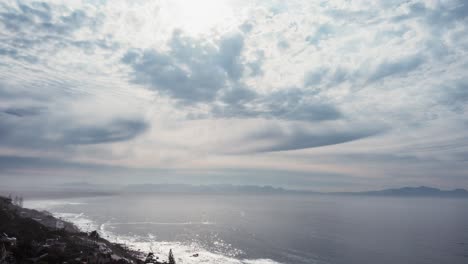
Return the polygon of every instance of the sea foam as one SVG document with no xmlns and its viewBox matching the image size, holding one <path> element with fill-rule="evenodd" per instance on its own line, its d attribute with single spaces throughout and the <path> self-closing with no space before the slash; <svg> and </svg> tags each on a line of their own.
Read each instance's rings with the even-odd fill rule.
<svg viewBox="0 0 468 264">
<path fill-rule="evenodd" d="M 70 213 L 54 212 L 53 209 L 60 205 L 73 205 L 78 203 L 59 201 L 42 200 L 40 201 L 31 201 L 26 205 L 30 208 L 44 210 L 51 210 L 54 216 L 74 224 L 81 230 L 85 232 L 89 232 L 95 230 L 104 238 L 114 243 L 122 244 L 130 249 L 141 252 L 144 255 L 152 251 L 160 260 L 165 260 L 171 248 L 176 258 L 177 263 L 190 264 L 208 263 L 215 264 L 282 264 L 270 259 L 240 259 L 217 252 L 211 252 L 195 242 L 158 241 L 155 235 L 149 233 L 146 237 L 140 236 L 134 236 L 118 235 L 110 230 L 112 226 L 119 225 L 136 225 L 140 224 L 159 225 L 192 225 L 196 224 L 201 225 L 212 225 L 215 223 L 209 221 L 201 222 L 133 222 L 124 223 L 120 222 L 116 223 L 108 222 L 99 225 L 83 213 Z M 217 243 L 222 245 L 222 241 Z"/>
</svg>

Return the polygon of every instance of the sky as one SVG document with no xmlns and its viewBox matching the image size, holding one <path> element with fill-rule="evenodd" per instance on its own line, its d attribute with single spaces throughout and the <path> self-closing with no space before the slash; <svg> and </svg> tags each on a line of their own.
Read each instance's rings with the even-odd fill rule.
<svg viewBox="0 0 468 264">
<path fill-rule="evenodd" d="M 326 1 L 206 0 L 162 0 L 158 1 L 124 0 L 49 1 L 45 2 L 3 0 L 0 4 L 0 180 L 4 185 L 27 186 L 73 182 L 85 182 L 105 184 L 159 183 L 272 185 L 289 188 L 328 191 L 359 190 L 426 185 L 442 188 L 468 188 L 468 3 L 463 0 L 330 0 Z"/>
</svg>

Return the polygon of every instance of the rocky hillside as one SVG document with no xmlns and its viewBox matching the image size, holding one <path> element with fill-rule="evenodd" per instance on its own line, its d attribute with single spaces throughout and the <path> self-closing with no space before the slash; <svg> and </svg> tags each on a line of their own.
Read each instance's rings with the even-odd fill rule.
<svg viewBox="0 0 468 264">
<path fill-rule="evenodd" d="M 70 223 L 64 222 L 55 218 L 46 212 L 40 212 L 35 210 L 25 209 L 12 203 L 11 199 L 0 197 L 0 264 L 13 263 L 144 263 L 137 257 L 140 257 L 137 252 L 133 252 L 119 245 L 111 243 L 104 239 L 100 238 L 97 232 L 87 233 L 80 232 L 77 228 Z"/>
</svg>

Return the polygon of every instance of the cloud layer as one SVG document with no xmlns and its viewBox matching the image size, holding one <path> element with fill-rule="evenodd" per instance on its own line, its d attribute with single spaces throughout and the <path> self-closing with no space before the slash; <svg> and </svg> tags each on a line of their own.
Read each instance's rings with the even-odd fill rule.
<svg viewBox="0 0 468 264">
<path fill-rule="evenodd" d="M 155 172 L 161 170 L 177 178 L 188 174 L 187 182 L 196 183 L 204 178 L 207 182 L 232 181 L 249 182 L 246 171 L 260 183 L 310 188 L 332 186 L 337 189 L 388 187 L 410 184 L 430 184 L 442 187 L 468 187 L 468 176 L 462 169 L 467 163 L 468 142 L 464 132 L 467 128 L 468 83 L 468 5 L 462 0 L 360 1 L 289 1 L 285 3 L 258 1 L 217 1 L 214 7 L 210 1 L 185 2 L 181 1 L 115 1 L 107 3 L 52 1 L 45 2 L 27 1 L 5 1 L 0 4 L 0 153 L 4 160 L 24 161 L 42 159 L 38 166 L 19 166 L 0 171 L 0 177 L 8 178 L 15 174 L 27 176 L 46 172 L 62 176 L 63 181 L 73 181 L 65 173 L 89 166 L 88 174 L 102 166 L 146 175 L 140 181 L 166 182 L 172 180 Z"/>
</svg>

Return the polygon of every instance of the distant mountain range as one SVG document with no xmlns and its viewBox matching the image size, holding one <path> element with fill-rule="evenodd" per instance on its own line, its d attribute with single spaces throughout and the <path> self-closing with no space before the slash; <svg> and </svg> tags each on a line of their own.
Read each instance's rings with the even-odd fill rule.
<svg viewBox="0 0 468 264">
<path fill-rule="evenodd" d="M 468 191 L 464 189 L 444 190 L 423 186 L 419 187 L 406 187 L 395 189 L 388 189 L 377 191 L 358 192 L 336 193 L 334 194 L 355 195 L 382 196 L 394 196 L 417 197 L 427 196 L 438 197 L 468 197 Z"/>
<path fill-rule="evenodd" d="M 123 188 L 122 191 L 127 192 L 134 192 L 141 193 L 143 192 L 172 193 L 234 193 L 267 194 L 304 194 L 327 195 L 339 195 L 374 196 L 388 196 L 411 197 L 422 197 L 426 196 L 437 197 L 468 197 L 468 191 L 464 189 L 444 190 L 424 186 L 416 187 L 406 187 L 395 189 L 387 189 L 375 191 L 355 192 L 318 192 L 303 190 L 293 190 L 268 186 L 242 185 L 203 185 L 169 184 L 141 184 L 137 185 L 129 185 Z"/>
<path fill-rule="evenodd" d="M 167 193 L 257 193 L 261 194 L 270 193 L 285 193 L 296 192 L 294 191 L 288 190 L 281 188 L 277 188 L 270 186 L 242 185 L 218 184 L 220 185 L 200 185 L 178 184 L 136 184 L 132 185 L 128 185 L 120 189 L 125 192 L 148 193 L 148 192 Z"/>
<path fill-rule="evenodd" d="M 315 195 L 330 195 L 353 196 L 383 196 L 406 197 L 464 197 L 468 198 L 468 191 L 464 189 L 444 190 L 424 186 L 416 187 L 407 187 L 374 191 L 354 192 L 320 192 L 305 190 L 297 190 L 287 189 L 269 186 L 220 184 L 214 185 L 167 184 L 139 184 L 121 185 L 113 184 L 109 185 L 103 184 L 97 184 L 82 182 L 77 182 L 73 183 L 69 183 L 53 186 L 46 190 L 24 190 L 23 194 L 27 194 L 42 193 L 48 196 L 58 195 L 67 196 L 111 195 L 122 193 L 170 193 L 193 194 L 282 194 Z M 4 191 L 3 193 L 9 194 Z"/>
<path fill-rule="evenodd" d="M 319 192 L 303 190 L 293 190 L 268 186 L 244 185 L 231 185 L 227 184 L 223 185 L 199 185 L 177 184 L 139 184 L 137 185 L 129 185 L 121 189 L 123 192 L 138 193 L 194 193 L 239 193 L 262 194 L 304 194 L 327 195 L 349 195 L 372 196 L 394 196 L 417 197 L 427 196 L 440 197 L 468 197 L 468 191 L 464 189 L 444 190 L 424 186 L 416 187 L 406 187 L 395 189 L 387 189 L 375 191 L 355 192 Z"/>
</svg>

